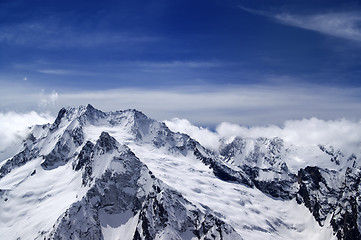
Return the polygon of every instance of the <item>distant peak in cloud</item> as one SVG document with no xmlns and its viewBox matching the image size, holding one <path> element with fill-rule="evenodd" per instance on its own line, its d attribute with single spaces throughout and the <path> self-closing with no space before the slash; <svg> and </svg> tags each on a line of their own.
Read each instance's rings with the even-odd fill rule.
<svg viewBox="0 0 361 240">
<path fill-rule="evenodd" d="M 230 123 L 221 123 L 216 129 L 216 131 L 220 136 L 229 138 L 230 137 L 240 136 L 248 138 L 254 138 L 263 137 L 270 138 L 279 137 L 295 145 L 307 146 L 308 145 L 314 146 L 320 144 L 341 146 L 353 143 L 360 144 L 361 142 L 361 122 L 346 120 L 347 119 L 331 120 L 323 120 L 316 118 L 308 118 L 310 119 L 292 120 L 285 121 L 282 127 L 273 125 L 267 126 L 255 126 L 250 128 Z"/>
<path fill-rule="evenodd" d="M 247 127 L 235 124 L 224 122 L 218 125 L 215 132 L 210 131 L 210 130 L 192 125 L 188 120 L 175 118 L 170 121 L 164 121 L 169 128 L 173 131 L 185 133 L 198 141 L 204 146 L 216 151 L 218 150 L 222 139 L 232 139 L 236 137 L 240 137 L 250 139 L 279 137 L 290 144 L 297 146 L 318 146 L 319 144 L 339 148 L 347 151 L 349 150 L 360 149 L 361 143 L 361 121 L 350 121 L 345 119 L 333 120 L 322 120 L 317 118 L 313 118 L 298 120 L 291 120 L 285 121 L 282 127 L 274 125 Z"/>
</svg>

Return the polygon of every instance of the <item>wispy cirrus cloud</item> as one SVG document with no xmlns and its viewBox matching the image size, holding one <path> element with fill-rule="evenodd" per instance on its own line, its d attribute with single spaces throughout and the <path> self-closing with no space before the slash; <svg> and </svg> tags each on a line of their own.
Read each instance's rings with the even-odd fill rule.
<svg viewBox="0 0 361 240">
<path fill-rule="evenodd" d="M 309 15 L 296 15 L 285 13 L 275 15 L 274 18 L 278 20 L 280 23 L 301 28 L 311 30 L 332 36 L 361 42 L 361 12 L 343 12 L 339 13 L 332 12 L 328 13 Z"/>
<path fill-rule="evenodd" d="M 138 68 L 142 71 L 147 72 L 170 72 L 175 71 L 194 70 L 205 69 L 218 68 L 233 65 L 236 63 L 213 60 L 204 61 L 194 60 L 189 60 L 185 61 L 179 60 L 172 61 L 138 61 L 125 63 L 130 66 Z M 124 68 L 124 63 L 123 66 Z"/>
<path fill-rule="evenodd" d="M 218 67 L 226 64 L 224 62 L 216 61 L 169 61 L 167 62 L 137 62 L 133 63 L 135 64 L 142 67 L 157 68 L 201 68 Z"/>
<path fill-rule="evenodd" d="M 38 72 L 46 74 L 62 75 L 66 75 L 73 74 L 76 72 L 67 70 L 59 69 L 40 69 L 42 70 L 38 70 Z"/>
<path fill-rule="evenodd" d="M 296 27 L 314 31 L 335 37 L 356 41 L 361 42 L 361 11 L 331 11 L 322 13 L 304 14 L 287 13 L 287 12 L 278 13 L 251 9 L 244 7 L 239 7 L 243 10 L 254 14 L 266 16 L 271 18 L 282 24 Z"/>
</svg>

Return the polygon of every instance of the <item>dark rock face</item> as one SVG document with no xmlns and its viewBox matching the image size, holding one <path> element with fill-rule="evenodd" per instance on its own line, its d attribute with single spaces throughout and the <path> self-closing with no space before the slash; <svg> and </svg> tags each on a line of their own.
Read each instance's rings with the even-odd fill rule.
<svg viewBox="0 0 361 240">
<path fill-rule="evenodd" d="M 83 132 L 81 127 L 76 127 L 73 129 L 66 129 L 61 137 L 56 144 L 54 148 L 48 155 L 44 156 L 44 161 L 41 165 L 44 169 L 49 170 L 53 169 L 59 166 L 66 164 L 72 156 L 74 150 L 83 144 L 84 140 Z"/>
<path fill-rule="evenodd" d="M 107 153 L 113 150 L 117 149 L 117 141 L 106 132 L 102 132 L 99 138 L 96 143 L 95 147 L 96 147 L 98 151 L 102 151 L 102 153 Z"/>
<path fill-rule="evenodd" d="M 240 183 L 245 185 L 249 187 L 253 187 L 254 185 L 250 177 L 244 172 L 240 169 L 241 170 L 235 170 L 224 164 L 219 160 L 214 159 L 216 158 L 208 157 L 204 156 L 199 150 L 200 149 L 196 148 L 194 150 L 194 155 L 206 165 L 210 167 L 212 169 L 215 176 L 224 181 Z"/>
<path fill-rule="evenodd" d="M 85 165 L 88 165 L 91 160 L 92 155 L 93 151 L 94 144 L 92 142 L 88 141 L 87 141 L 85 145 L 84 145 L 77 158 L 77 163 L 75 167 L 74 166 L 74 170 L 78 171 L 79 170 Z"/>
<path fill-rule="evenodd" d="M 296 195 L 296 192 L 294 188 L 294 183 L 296 182 L 292 181 L 297 177 L 294 175 L 290 175 L 290 180 L 274 179 L 270 181 L 255 181 L 255 185 L 258 189 L 267 194 L 275 198 L 283 199 L 285 200 L 289 200 L 293 199 Z"/>
<path fill-rule="evenodd" d="M 326 148 L 325 146 L 321 145 L 319 145 L 320 150 L 324 152 L 328 155 L 330 156 L 330 161 L 335 163 L 336 165 L 340 165 L 340 159 L 344 157 L 344 155 L 340 150 L 336 150 L 332 147 Z"/>
<path fill-rule="evenodd" d="M 337 172 L 321 169 L 317 167 L 307 167 L 304 169 L 299 170 L 298 175 L 299 190 L 298 193 L 300 197 L 298 199 L 299 203 L 303 201 L 305 205 L 310 211 L 321 226 L 323 226 L 326 218 L 328 214 L 333 212 L 335 207 L 334 202 L 336 202 L 339 194 L 339 189 L 334 189 L 329 185 L 330 183 L 326 181 L 325 177 L 328 177 L 330 179 L 337 179 Z"/>
<path fill-rule="evenodd" d="M 69 146 L 69 143 L 59 142 L 58 141 L 54 148 L 48 155 L 44 156 L 44 162 L 40 165 L 45 169 L 50 170 L 67 163 L 69 159 L 69 153 L 71 149 L 71 146 Z"/>
<path fill-rule="evenodd" d="M 84 136 L 83 132 L 82 127 L 78 127 L 74 128 L 71 132 L 71 134 L 70 134 L 73 140 L 75 147 L 81 146 L 83 144 L 84 140 Z"/>
<path fill-rule="evenodd" d="M 0 179 L 4 177 L 5 175 L 9 173 L 15 168 L 20 167 L 24 165 L 32 159 L 37 157 L 38 153 L 38 150 L 36 149 L 30 149 L 27 147 L 25 147 L 25 149 L 16 155 L 11 159 L 6 162 L 0 169 Z"/>
<path fill-rule="evenodd" d="M 360 228 L 361 218 L 360 214 L 361 206 L 359 198 L 360 194 L 360 187 L 361 175 L 359 169 L 352 168 L 348 168 L 342 181 L 344 181 L 338 186 L 337 184 L 341 180 L 338 172 L 325 169 L 321 169 L 317 167 L 306 167 L 305 169 L 301 169 L 298 174 L 299 186 L 300 184 L 298 201 L 303 202 L 310 211 L 322 227 L 328 214 L 332 214 L 331 225 L 338 239 L 361 239 Z M 336 188 L 331 186 L 337 186 Z"/>
<path fill-rule="evenodd" d="M 94 145 L 92 142 L 88 141 L 83 147 L 79 154 L 77 158 L 77 161 L 73 163 L 73 168 L 75 171 L 79 171 L 80 169 L 84 168 L 83 172 L 82 173 L 82 185 L 85 186 L 91 181 L 92 181 L 92 177 L 91 177 L 93 170 L 92 172 L 92 168 L 94 149 Z"/>
<path fill-rule="evenodd" d="M 295 184 L 297 180 L 296 174 L 288 173 L 278 172 L 272 169 L 261 169 L 257 167 L 251 167 L 247 165 L 244 165 L 240 167 L 243 171 L 246 176 L 248 176 L 253 185 L 260 190 L 265 193 L 275 198 L 281 198 L 279 199 L 289 200 L 293 199 L 296 195 Z M 267 174 L 270 173 L 277 175 L 271 179 L 263 180 L 260 178 L 260 174 Z"/>
<path fill-rule="evenodd" d="M 345 175 L 345 179 L 341 187 L 340 195 L 333 215 L 331 220 L 331 224 L 339 240 L 340 239 L 361 239 L 360 229 L 361 217 L 360 213 L 361 213 L 360 191 L 361 173 L 360 169 L 348 168 Z"/>
<path fill-rule="evenodd" d="M 55 120 L 50 129 L 52 131 L 58 128 L 61 122 L 63 117 L 66 115 L 67 111 L 65 108 L 62 108 L 59 112 L 56 119 Z"/>
</svg>

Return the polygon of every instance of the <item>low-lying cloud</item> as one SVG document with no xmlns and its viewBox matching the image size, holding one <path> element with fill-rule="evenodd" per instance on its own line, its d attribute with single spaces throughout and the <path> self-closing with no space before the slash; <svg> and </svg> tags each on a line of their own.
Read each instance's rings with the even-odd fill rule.
<svg viewBox="0 0 361 240">
<path fill-rule="evenodd" d="M 51 115 L 46 113 L 40 114 L 33 111 L 32 112 L 24 113 L 8 112 L 6 113 L 0 112 L 0 162 L 5 159 L 15 154 L 22 142 L 28 135 L 30 131 L 29 127 L 36 124 L 44 124 L 52 121 L 55 119 Z"/>
<path fill-rule="evenodd" d="M 216 150 L 219 144 L 220 137 L 218 133 L 213 132 L 206 128 L 196 126 L 191 124 L 188 120 L 184 119 L 181 119 L 175 118 L 171 120 L 165 120 L 163 121 L 168 127 L 170 129 L 174 132 L 186 133 L 187 134 L 198 141 L 199 142 L 205 147 L 214 150 Z"/>
<path fill-rule="evenodd" d="M 214 132 L 204 128 L 192 125 L 188 120 L 182 119 L 175 119 L 168 121 L 164 121 L 172 131 L 186 133 L 206 147 L 211 149 L 217 151 L 220 145 L 220 139 L 231 139 L 238 136 L 245 138 L 260 138 L 258 137 L 271 138 L 278 137 L 293 145 L 302 147 L 315 146 L 321 144 L 326 146 L 330 146 L 350 152 L 361 153 L 361 121 L 351 121 L 344 119 L 327 121 L 315 118 L 296 120 L 286 120 L 282 126 L 271 125 L 267 126 L 259 126 L 247 127 L 225 122 L 218 125 Z"/>
<path fill-rule="evenodd" d="M 267 138 L 280 137 L 286 141 L 298 146 L 315 146 L 319 144 L 326 145 L 330 145 L 341 148 L 345 148 L 349 145 L 359 145 L 361 148 L 361 121 L 350 121 L 345 119 L 333 120 L 329 120 L 327 121 L 315 118 L 309 118 L 311 119 L 291 120 L 286 121 L 281 127 L 273 125 L 267 126 L 244 127 L 235 124 L 223 123 L 218 126 L 216 130 L 219 136 L 226 137 L 242 136 L 250 138 L 267 137 Z"/>
</svg>

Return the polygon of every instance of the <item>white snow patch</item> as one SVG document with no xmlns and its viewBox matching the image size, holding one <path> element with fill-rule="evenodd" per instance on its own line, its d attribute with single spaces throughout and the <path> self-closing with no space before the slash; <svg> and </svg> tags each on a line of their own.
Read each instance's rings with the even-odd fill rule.
<svg viewBox="0 0 361 240">
<path fill-rule="evenodd" d="M 128 210 L 122 213 L 116 214 L 109 214 L 103 209 L 99 209 L 99 218 L 104 239 L 113 240 L 132 239 L 136 228 L 139 216 L 138 212 L 134 217 L 132 211 Z"/>
<path fill-rule="evenodd" d="M 0 189 L 7 189 L 2 197 L 0 204 L 0 231 L 3 238 L 6 239 L 33 239 L 41 234 L 41 232 L 48 232 L 59 216 L 74 202 L 87 192 L 81 187 L 81 172 L 72 171 L 70 163 L 50 171 L 44 170 L 39 166 L 40 160 L 38 159 L 27 164 L 15 170 L 0 180 Z M 33 170 L 36 170 L 32 176 Z"/>
</svg>

